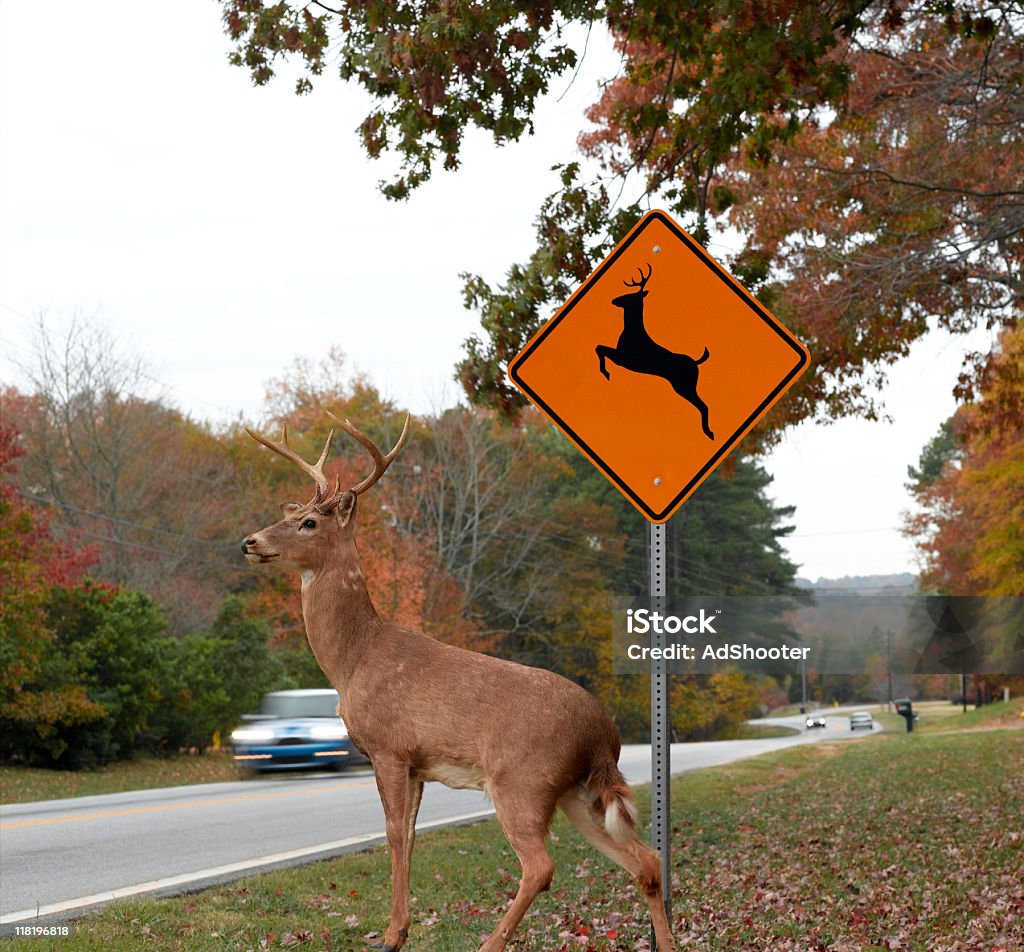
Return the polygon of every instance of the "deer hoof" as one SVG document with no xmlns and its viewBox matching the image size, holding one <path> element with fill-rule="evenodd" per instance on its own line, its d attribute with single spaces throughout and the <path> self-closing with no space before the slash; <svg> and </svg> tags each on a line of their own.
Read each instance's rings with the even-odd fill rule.
<svg viewBox="0 0 1024 952">
<path fill-rule="evenodd" d="M 399 934 L 401 940 L 396 946 L 383 941 L 375 943 L 371 943 L 370 948 L 381 950 L 379 952 L 397 952 L 408 937 L 408 931 L 405 929 L 400 929 Z"/>
</svg>

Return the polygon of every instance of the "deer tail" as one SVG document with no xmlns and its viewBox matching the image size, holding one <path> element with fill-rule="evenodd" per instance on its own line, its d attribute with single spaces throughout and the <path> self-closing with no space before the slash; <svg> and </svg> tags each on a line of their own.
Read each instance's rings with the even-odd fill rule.
<svg viewBox="0 0 1024 952">
<path fill-rule="evenodd" d="M 605 830 L 614 841 L 625 844 L 635 837 L 637 813 L 632 792 L 615 763 L 609 760 L 592 771 L 587 786 L 594 797 L 593 808 L 596 814 L 603 818 Z"/>
<path fill-rule="evenodd" d="M 702 356 L 694 362 L 699 365 L 708 359 L 709 355 L 709 350 L 705 345 L 704 351 Z"/>
</svg>

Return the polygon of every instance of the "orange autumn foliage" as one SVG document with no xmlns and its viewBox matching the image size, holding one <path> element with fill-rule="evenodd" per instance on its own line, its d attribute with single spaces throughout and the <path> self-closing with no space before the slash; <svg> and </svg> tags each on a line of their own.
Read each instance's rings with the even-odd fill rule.
<svg viewBox="0 0 1024 952">
<path fill-rule="evenodd" d="M 961 450 L 959 460 L 948 462 L 938 478 L 917 493 L 922 511 L 907 519 L 907 534 L 916 537 L 924 561 L 923 584 L 954 594 L 1024 595 L 1024 391 L 1024 328 L 1018 327 L 1002 333 L 999 348 L 987 364 L 980 383 L 978 399 L 961 407 L 952 420 Z"/>
</svg>

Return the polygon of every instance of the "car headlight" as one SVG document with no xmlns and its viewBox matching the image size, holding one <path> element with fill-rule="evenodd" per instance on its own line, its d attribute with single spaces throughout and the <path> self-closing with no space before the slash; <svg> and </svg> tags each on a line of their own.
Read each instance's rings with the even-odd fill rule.
<svg viewBox="0 0 1024 952">
<path fill-rule="evenodd" d="M 231 737 L 233 741 L 245 743 L 262 742 L 272 740 L 274 735 L 272 730 L 267 728 L 251 727 L 243 727 L 232 732 Z"/>
<path fill-rule="evenodd" d="M 310 735 L 313 739 L 320 740 L 341 740 L 348 736 L 345 728 L 340 725 L 328 724 L 316 725 L 311 728 Z"/>
</svg>

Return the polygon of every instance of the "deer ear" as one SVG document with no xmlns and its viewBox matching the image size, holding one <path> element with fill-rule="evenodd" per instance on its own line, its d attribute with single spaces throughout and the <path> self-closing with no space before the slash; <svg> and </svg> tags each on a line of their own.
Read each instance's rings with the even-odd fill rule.
<svg viewBox="0 0 1024 952">
<path fill-rule="evenodd" d="M 336 516 L 340 527 L 346 527 L 355 514 L 358 495 L 350 491 L 346 491 L 339 496 L 336 506 Z"/>
<path fill-rule="evenodd" d="M 281 505 L 280 507 L 282 514 L 286 516 L 297 511 L 303 507 L 299 503 L 289 502 Z"/>
</svg>

